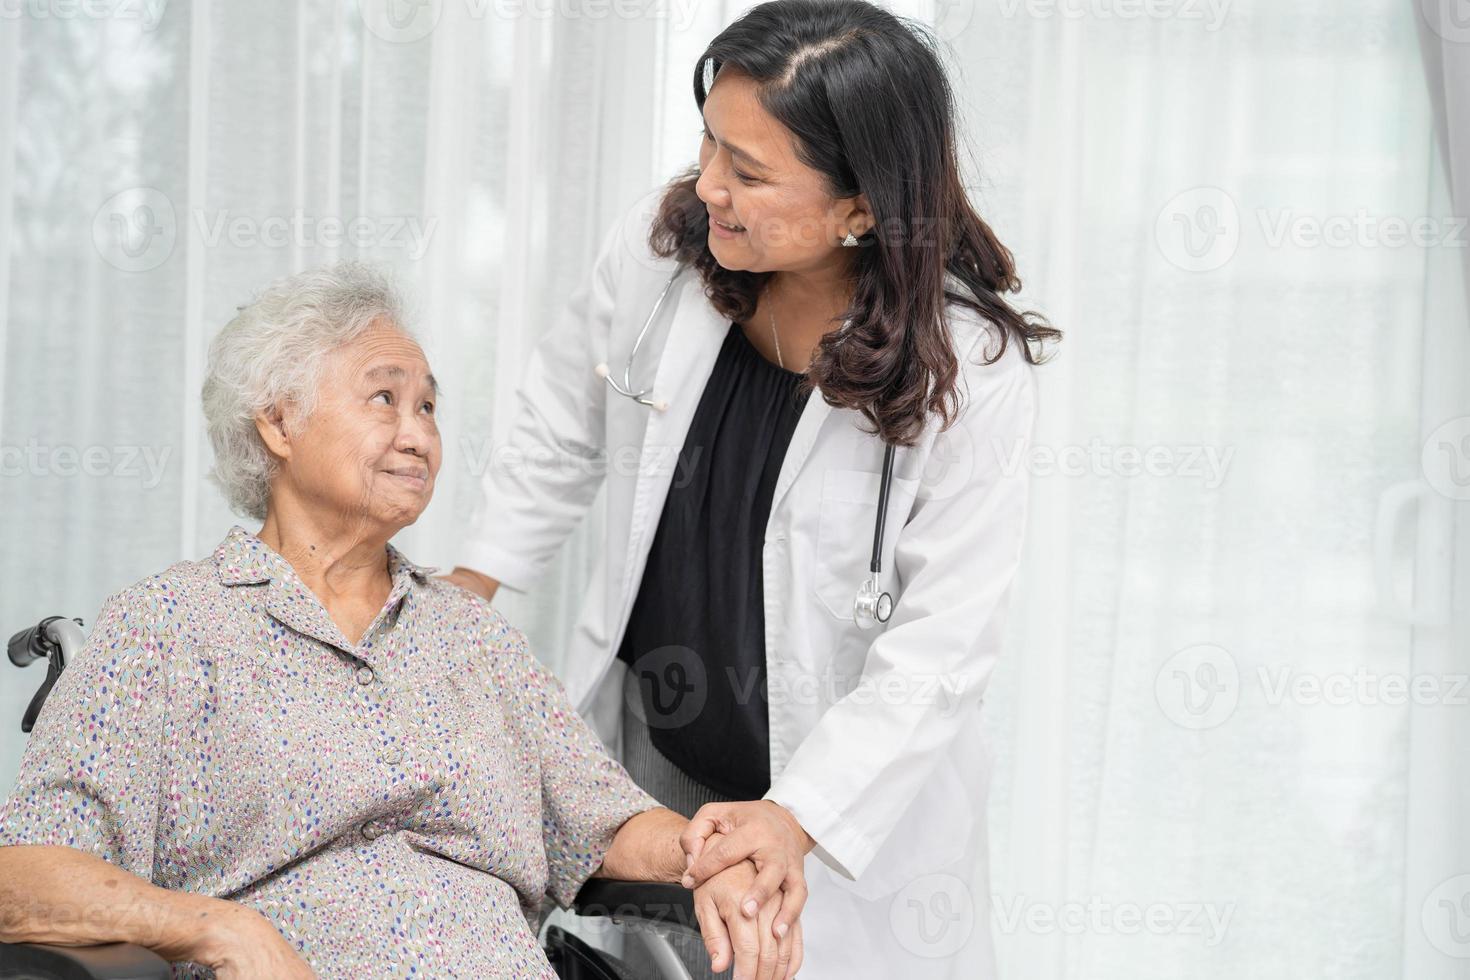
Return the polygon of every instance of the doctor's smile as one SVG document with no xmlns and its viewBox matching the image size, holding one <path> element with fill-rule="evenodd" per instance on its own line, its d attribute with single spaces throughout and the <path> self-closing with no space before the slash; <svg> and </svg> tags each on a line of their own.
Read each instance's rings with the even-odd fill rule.
<svg viewBox="0 0 1470 980">
<path fill-rule="evenodd" d="M 718 220 L 711 217 L 711 221 L 712 229 L 718 237 L 733 238 L 738 234 L 747 231 L 744 227 L 739 225 Z"/>
</svg>

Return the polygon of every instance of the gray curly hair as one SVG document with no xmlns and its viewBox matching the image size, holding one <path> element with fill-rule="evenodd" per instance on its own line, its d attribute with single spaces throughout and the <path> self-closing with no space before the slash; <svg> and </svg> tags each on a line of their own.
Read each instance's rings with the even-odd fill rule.
<svg viewBox="0 0 1470 980">
<path fill-rule="evenodd" d="M 402 300 L 388 274 L 372 266 L 354 261 L 283 277 L 267 287 L 236 314 L 211 343 L 202 395 L 203 409 L 215 459 L 210 478 L 220 487 L 235 513 L 264 521 L 275 464 L 256 429 L 255 416 L 292 403 L 298 410 L 289 423 L 297 431 L 313 412 L 326 354 L 385 323 L 408 336 L 413 334 L 404 324 Z"/>
</svg>

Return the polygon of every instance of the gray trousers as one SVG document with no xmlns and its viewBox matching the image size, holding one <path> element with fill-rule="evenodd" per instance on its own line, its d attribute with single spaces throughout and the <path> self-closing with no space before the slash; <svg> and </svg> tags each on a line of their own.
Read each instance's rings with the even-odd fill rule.
<svg viewBox="0 0 1470 980">
<path fill-rule="evenodd" d="M 712 802 L 730 802 L 731 798 L 723 796 L 696 782 L 662 755 L 653 744 L 646 723 L 628 706 L 640 702 L 641 696 L 636 675 L 629 669 L 624 687 L 624 704 L 622 728 L 623 764 L 635 782 L 664 806 L 686 817 L 691 817 L 704 804 Z M 680 937 L 676 944 L 679 955 L 694 980 L 731 976 L 731 970 L 716 975 L 710 970 L 708 954 L 699 935 L 692 934 L 687 937 Z M 655 978 L 654 968 L 639 950 L 628 955 L 627 965 L 640 978 Z"/>
</svg>

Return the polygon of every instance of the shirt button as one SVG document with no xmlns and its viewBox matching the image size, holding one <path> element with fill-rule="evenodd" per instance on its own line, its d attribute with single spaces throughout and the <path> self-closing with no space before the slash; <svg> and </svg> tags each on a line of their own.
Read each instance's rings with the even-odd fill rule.
<svg viewBox="0 0 1470 980">
<path fill-rule="evenodd" d="M 362 685 L 367 685 L 372 684 L 375 678 L 375 674 L 371 667 L 364 665 L 357 670 L 356 675 L 357 682 Z"/>
<path fill-rule="evenodd" d="M 366 822 L 361 826 L 360 831 L 363 837 L 370 841 L 374 840 L 386 833 L 388 829 L 384 822 L 377 820 L 371 820 Z"/>
<path fill-rule="evenodd" d="M 403 756 L 401 749 L 395 745 L 386 748 L 383 754 L 383 761 L 390 766 L 396 766 L 401 763 Z"/>
</svg>

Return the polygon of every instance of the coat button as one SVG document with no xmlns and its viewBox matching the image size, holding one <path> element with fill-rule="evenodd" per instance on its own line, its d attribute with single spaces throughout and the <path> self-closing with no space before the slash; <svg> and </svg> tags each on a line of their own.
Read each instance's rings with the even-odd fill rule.
<svg viewBox="0 0 1470 980">
<path fill-rule="evenodd" d="M 362 685 L 368 685 L 374 682 L 375 674 L 371 667 L 364 665 L 357 670 L 356 675 L 357 682 Z"/>
</svg>

